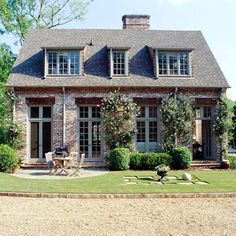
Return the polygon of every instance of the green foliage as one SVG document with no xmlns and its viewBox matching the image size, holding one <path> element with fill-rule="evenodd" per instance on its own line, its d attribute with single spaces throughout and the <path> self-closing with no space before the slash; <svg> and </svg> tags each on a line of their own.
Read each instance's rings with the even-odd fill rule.
<svg viewBox="0 0 236 236">
<path fill-rule="evenodd" d="M 11 147 L 15 149 L 20 149 L 22 146 L 22 131 L 21 127 L 11 118 L 7 117 L 5 119 L 1 121 L 0 126 L 0 143 L 9 145 Z"/>
<path fill-rule="evenodd" d="M 133 153 L 131 154 L 130 155 L 130 168 L 133 169 L 141 169 L 150 170 L 154 170 L 156 166 L 163 164 L 167 166 L 170 166 L 171 162 L 172 163 L 170 154 L 164 153 Z"/>
<path fill-rule="evenodd" d="M 0 0 L 0 22 L 3 26 L 5 31 L 12 34 L 22 43 L 26 35 L 30 28 L 53 28 L 67 23 L 76 20 L 82 20 L 86 13 L 90 0 L 62 0 L 58 1 L 50 0 Z"/>
<path fill-rule="evenodd" d="M 129 169 L 129 161 L 130 163 L 129 150 L 126 148 L 115 148 L 115 149 L 111 151 L 109 160 L 110 164 L 110 168 L 113 170 L 125 170 Z"/>
<path fill-rule="evenodd" d="M 17 157 L 15 150 L 10 147 L 7 145 L 1 144 L 0 147 L 0 171 L 5 172 L 11 172 L 16 168 L 19 166 L 19 159 Z"/>
<path fill-rule="evenodd" d="M 192 129 L 193 113 L 193 109 L 191 101 L 188 97 L 180 94 L 171 94 L 164 98 L 163 100 L 161 108 L 162 121 L 165 127 L 164 133 L 163 150 L 167 151 L 171 150 L 180 144 L 183 145 L 189 145 L 192 140 Z"/>
<path fill-rule="evenodd" d="M 11 70 L 14 62 L 16 58 L 16 55 L 12 53 L 10 47 L 5 44 L 0 44 L 0 83 L 2 82 L 3 83 L 6 81 Z M 0 85 L 2 88 L 3 84 L 0 84 Z"/>
<path fill-rule="evenodd" d="M 170 155 L 172 156 L 172 160 L 171 167 L 174 169 L 185 169 L 190 167 L 191 165 L 192 160 L 192 156 L 188 148 L 184 147 L 178 147 L 172 150 L 171 149 Z"/>
<path fill-rule="evenodd" d="M 232 169 L 236 169 L 236 156 L 230 155 L 226 158 L 229 160 L 231 170 Z"/>
<path fill-rule="evenodd" d="M 218 96 L 216 107 L 216 118 L 214 126 L 216 133 L 218 136 L 221 143 L 221 151 L 224 158 L 226 155 L 226 151 L 228 147 L 227 143 L 227 139 L 228 133 L 231 128 L 231 122 L 227 100 L 227 98 L 223 93 L 219 98 Z"/>
<path fill-rule="evenodd" d="M 104 98 L 102 103 L 101 110 L 103 114 L 103 125 L 106 143 L 111 150 L 118 147 L 122 147 L 127 148 L 131 150 L 134 148 L 134 138 L 136 130 L 135 129 L 135 119 L 137 115 L 139 110 L 136 104 L 131 101 L 126 97 L 118 92 L 114 92 L 109 94 L 108 96 Z"/>
</svg>

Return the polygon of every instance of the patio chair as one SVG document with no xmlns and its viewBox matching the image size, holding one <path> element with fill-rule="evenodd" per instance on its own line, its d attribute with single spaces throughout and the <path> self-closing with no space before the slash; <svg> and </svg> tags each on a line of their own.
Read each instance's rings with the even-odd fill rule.
<svg viewBox="0 0 236 236">
<path fill-rule="evenodd" d="M 53 159 L 53 153 L 51 152 L 47 152 L 49 153 L 45 153 L 46 160 L 49 171 L 50 176 L 51 175 L 55 173 L 56 169 L 56 165 Z"/>
<path fill-rule="evenodd" d="M 74 157 L 72 162 L 69 167 L 72 171 L 71 177 L 72 176 L 79 175 L 80 172 L 81 174 L 82 165 L 84 161 L 85 155 L 85 153 L 82 153 L 80 159 L 80 161 L 78 161 L 77 157 Z"/>
</svg>

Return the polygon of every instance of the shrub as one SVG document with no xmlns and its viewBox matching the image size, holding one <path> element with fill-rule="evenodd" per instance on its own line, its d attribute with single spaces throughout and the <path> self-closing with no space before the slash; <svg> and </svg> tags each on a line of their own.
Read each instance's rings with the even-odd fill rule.
<svg viewBox="0 0 236 236">
<path fill-rule="evenodd" d="M 145 169 L 154 170 L 156 166 L 163 164 L 167 165 L 168 167 L 171 163 L 171 157 L 169 154 L 165 153 L 132 153 L 134 154 L 130 154 L 130 168 L 133 169 Z"/>
<path fill-rule="evenodd" d="M 126 148 L 115 148 L 115 149 L 111 151 L 109 160 L 110 162 L 110 168 L 113 170 L 124 170 L 129 169 L 130 158 L 129 155 L 129 150 Z"/>
<path fill-rule="evenodd" d="M 236 169 L 236 156 L 230 156 L 229 154 L 228 159 L 230 163 L 230 168 L 232 169 Z"/>
<path fill-rule="evenodd" d="M 172 160 L 171 167 L 174 169 L 185 169 L 190 167 L 191 165 L 192 160 L 192 156 L 188 148 L 184 147 L 178 147 L 174 149 L 170 152 L 171 157 L 172 155 Z"/>
<path fill-rule="evenodd" d="M 14 168 L 18 167 L 19 165 L 19 161 L 17 157 L 17 155 L 14 149 L 13 149 L 7 145 L 1 144 L 0 147 L 0 171 L 5 172 L 13 172 Z"/>
</svg>

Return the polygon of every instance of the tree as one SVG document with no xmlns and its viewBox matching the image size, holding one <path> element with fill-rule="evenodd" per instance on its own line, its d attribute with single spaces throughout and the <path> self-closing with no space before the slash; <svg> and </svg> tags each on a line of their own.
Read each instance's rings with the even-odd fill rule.
<svg viewBox="0 0 236 236">
<path fill-rule="evenodd" d="M 231 125 L 229 109 L 228 105 L 228 101 L 227 97 L 223 94 L 222 95 L 218 97 L 216 107 L 216 116 L 215 125 L 214 123 L 215 130 L 219 138 L 221 145 L 221 151 L 223 158 L 225 158 L 227 154 L 227 150 L 228 144 L 227 145 L 228 137 L 228 133 L 230 130 L 232 126 Z"/>
<path fill-rule="evenodd" d="M 4 44 L 1 44 L 0 47 L 0 143 L 4 143 L 13 144 L 10 146 L 17 147 L 20 145 L 16 144 L 16 142 L 14 137 L 12 136 L 13 132 L 15 137 L 17 136 L 18 138 L 18 128 L 16 124 L 10 119 L 9 120 L 8 113 L 8 109 L 9 107 L 8 102 L 8 98 L 7 89 L 5 85 L 5 83 L 7 79 L 12 67 L 16 57 L 16 55 L 12 53 L 10 47 Z M 17 128 L 17 135 L 14 133 Z"/>
<path fill-rule="evenodd" d="M 128 148 L 132 151 L 134 148 L 134 138 L 136 129 L 135 128 L 135 119 L 137 115 L 139 110 L 136 104 L 131 101 L 126 97 L 118 92 L 114 92 L 109 94 L 108 96 L 103 99 L 101 109 L 103 116 L 103 123 L 105 139 L 107 146 L 112 150 L 119 147 Z"/>
<path fill-rule="evenodd" d="M 192 140 L 192 129 L 193 113 L 193 109 L 191 101 L 189 98 L 183 95 L 173 93 L 164 98 L 162 103 L 161 110 L 162 121 L 165 127 L 164 133 L 164 137 L 163 148 L 166 151 L 170 151 L 179 145 L 184 145 L 186 146 L 190 144 Z"/>
<path fill-rule="evenodd" d="M 6 81 L 11 70 L 14 62 L 16 58 L 16 55 L 11 51 L 10 47 L 5 44 L 0 44 L 0 82 L 4 83 Z"/>
<path fill-rule="evenodd" d="M 48 28 L 48 29 L 63 25 L 75 20 L 82 20 L 86 13 L 90 0 L 0 0 L 0 22 L 4 28 L 0 31 L 5 31 L 14 35 L 18 40 L 22 44 L 26 35 L 30 28 L 38 29 L 43 28 Z"/>
</svg>

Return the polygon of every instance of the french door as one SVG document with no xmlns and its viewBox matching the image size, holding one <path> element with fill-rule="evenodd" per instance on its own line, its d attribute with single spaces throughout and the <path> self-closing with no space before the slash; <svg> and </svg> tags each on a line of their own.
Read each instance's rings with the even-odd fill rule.
<svg viewBox="0 0 236 236">
<path fill-rule="evenodd" d="M 102 145 L 101 124 L 101 116 L 100 107 L 94 106 L 80 106 L 78 109 L 78 133 L 79 153 L 79 157 L 81 153 L 85 153 L 86 162 L 87 161 L 98 161 L 102 160 L 103 155 L 102 150 Z"/>
<path fill-rule="evenodd" d="M 160 144 L 159 135 L 159 131 L 158 118 L 159 120 L 158 113 L 158 107 L 156 106 L 143 106 L 142 105 L 141 110 L 139 117 L 137 117 L 137 123 L 136 121 L 137 126 L 136 145 L 138 151 L 141 152 L 158 152 L 159 150 L 159 142 Z"/>
<path fill-rule="evenodd" d="M 30 134 L 29 139 L 30 137 L 30 157 L 31 161 L 36 162 L 41 162 L 45 161 L 45 153 L 51 151 L 51 146 L 52 142 L 51 141 L 52 137 L 51 126 L 51 107 L 33 106 L 32 105 L 29 109 L 29 124 Z"/>
</svg>

